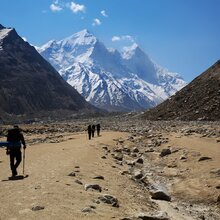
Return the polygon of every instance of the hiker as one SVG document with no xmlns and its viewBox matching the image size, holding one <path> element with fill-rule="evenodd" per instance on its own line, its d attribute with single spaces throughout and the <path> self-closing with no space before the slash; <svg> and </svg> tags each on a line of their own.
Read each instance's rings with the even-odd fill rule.
<svg viewBox="0 0 220 220">
<path fill-rule="evenodd" d="M 15 125 L 13 129 L 8 130 L 7 139 L 8 143 L 9 141 L 9 145 L 7 148 L 6 154 L 10 156 L 10 165 L 12 173 L 12 177 L 15 177 L 17 174 L 17 168 L 19 165 L 22 159 L 21 146 L 22 143 L 24 151 L 26 148 L 26 146 L 24 138 L 19 127 Z M 15 162 L 16 159 L 16 164 Z"/>
<path fill-rule="evenodd" d="M 97 136 L 100 136 L 100 124 L 97 124 L 96 129 L 97 127 Z"/>
<path fill-rule="evenodd" d="M 91 140 L 92 128 L 90 124 L 87 129 L 88 133 L 89 140 Z"/>
<path fill-rule="evenodd" d="M 95 125 L 92 125 L 92 137 L 94 137 L 95 129 Z"/>
</svg>

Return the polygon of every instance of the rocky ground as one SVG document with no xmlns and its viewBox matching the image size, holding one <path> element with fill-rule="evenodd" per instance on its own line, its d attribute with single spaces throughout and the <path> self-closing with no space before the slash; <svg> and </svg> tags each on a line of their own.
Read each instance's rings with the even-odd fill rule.
<svg viewBox="0 0 220 220">
<path fill-rule="evenodd" d="M 84 119 L 65 122 L 55 122 L 47 124 L 43 122 L 25 125 L 21 125 L 24 134 L 32 154 L 42 158 L 45 163 L 53 158 L 56 163 L 56 171 L 51 172 L 45 168 L 51 169 L 50 164 L 41 164 L 37 167 L 34 161 L 29 161 L 30 167 L 29 173 L 35 173 L 21 183 L 29 185 L 27 191 L 32 198 L 24 208 L 16 211 L 11 215 L 1 208 L 0 213 L 0 219 L 36 219 L 37 216 L 46 219 L 51 219 L 48 210 L 57 209 L 52 211 L 54 220 L 62 216 L 66 219 L 162 219 L 201 219 L 216 220 L 220 218 L 220 122 L 192 122 L 164 121 L 156 122 L 140 119 L 140 115 L 130 113 L 125 115 L 102 118 Z M 89 123 L 93 124 L 100 123 L 105 132 L 102 136 L 91 141 L 86 139 L 85 129 Z M 2 181 L 0 185 L 2 189 L 11 190 L 16 181 L 10 183 Z M 1 205 L 9 202 L 4 190 L 0 194 Z M 49 155 L 48 151 L 53 145 L 57 155 Z M 1 130 L 1 135 L 5 134 L 8 126 L 3 126 Z M 46 202 L 48 197 L 52 197 L 54 206 Z M 0 166 L 6 167 L 5 159 L 1 159 Z M 77 162 L 70 156 L 70 152 L 78 158 Z M 65 157 L 65 162 L 59 162 L 60 156 Z M 2 180 L 7 174 L 8 170 L 1 174 Z M 62 197 L 62 208 L 55 205 L 61 201 Z M 45 169 L 45 173 L 40 180 L 42 173 L 41 169 Z M 22 201 L 15 201 L 21 203 L 28 199 L 23 198 Z M 80 146 L 80 148 L 71 148 L 74 146 Z M 30 213 L 44 213 L 40 215 Z M 83 153 L 89 156 L 82 157 Z M 88 167 L 89 160 L 92 165 Z M 56 180 L 58 187 L 54 186 Z M 71 205 L 66 203 L 71 200 Z M 40 194 L 35 194 L 39 190 Z M 35 175 L 38 180 L 34 179 Z"/>
</svg>

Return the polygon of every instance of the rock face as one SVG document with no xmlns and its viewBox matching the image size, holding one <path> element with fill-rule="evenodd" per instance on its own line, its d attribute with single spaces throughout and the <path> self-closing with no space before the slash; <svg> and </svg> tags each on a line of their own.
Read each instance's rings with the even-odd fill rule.
<svg viewBox="0 0 220 220">
<path fill-rule="evenodd" d="M 51 63 L 67 82 L 71 85 L 88 101 L 97 107 L 102 108 L 108 111 L 126 111 L 141 110 L 155 106 L 186 85 L 186 83 L 177 73 L 172 73 L 153 62 L 141 48 L 136 44 L 124 49 L 122 53 L 116 50 L 110 50 L 92 34 L 87 30 L 83 30 L 71 36 L 59 41 L 50 41 L 44 45 L 37 49 L 42 56 Z"/>
<path fill-rule="evenodd" d="M 16 114 L 14 115 L 23 114 L 33 114 L 41 111 L 68 110 L 76 112 L 80 110 L 94 110 L 94 108 L 84 100 L 78 92 L 62 79 L 58 72 L 45 60 L 41 57 L 34 47 L 30 45 L 21 38 L 14 29 L 0 26 L 0 104 L 1 102 L 0 111 L 1 113 Z"/>
<path fill-rule="evenodd" d="M 155 120 L 174 120 L 172 119 L 180 120 L 209 120 L 213 121 L 216 120 L 220 120 L 220 67 L 220 60 L 217 62 L 202 74 L 196 78 L 189 84 L 170 98 L 155 108 L 151 109 L 146 112 L 144 117 L 148 119 Z"/>
</svg>

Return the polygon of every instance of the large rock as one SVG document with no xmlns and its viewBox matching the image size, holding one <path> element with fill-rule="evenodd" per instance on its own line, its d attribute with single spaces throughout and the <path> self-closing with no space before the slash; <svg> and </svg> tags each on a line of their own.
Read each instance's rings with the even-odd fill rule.
<svg viewBox="0 0 220 220">
<path fill-rule="evenodd" d="M 119 207 L 118 199 L 115 197 L 114 196 L 105 194 L 106 195 L 99 196 L 98 199 L 104 203 L 110 204 L 114 207 Z"/>
<path fill-rule="evenodd" d="M 84 187 L 86 191 L 90 189 L 99 191 L 100 193 L 102 190 L 101 186 L 97 185 L 99 184 L 85 184 L 85 186 Z"/>
<path fill-rule="evenodd" d="M 161 186 L 158 186 L 150 190 L 151 198 L 156 200 L 160 200 L 171 201 L 171 198 L 169 194 L 165 188 Z"/>
<path fill-rule="evenodd" d="M 159 211 L 155 213 L 141 213 L 137 215 L 139 216 L 136 216 L 140 219 L 145 220 L 167 220 L 171 219 L 169 218 L 167 213 L 165 212 Z"/>
<path fill-rule="evenodd" d="M 171 151 L 168 147 L 167 149 L 163 149 L 160 154 L 161 157 L 163 157 L 167 155 L 171 154 Z"/>
</svg>

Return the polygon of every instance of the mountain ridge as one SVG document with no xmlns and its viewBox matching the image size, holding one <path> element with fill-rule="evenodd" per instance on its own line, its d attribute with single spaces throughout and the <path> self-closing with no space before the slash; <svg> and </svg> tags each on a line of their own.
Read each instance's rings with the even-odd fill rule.
<svg viewBox="0 0 220 220">
<path fill-rule="evenodd" d="M 88 110 L 95 111 L 96 108 L 87 103 L 81 95 L 67 83 L 63 79 L 60 75 L 35 49 L 35 48 L 21 38 L 14 29 L 1 26 L 0 35 L 0 74 L 1 78 L 0 83 L 0 99 L 1 103 L 0 112 L 11 115 L 34 114 L 44 111 L 47 112 L 59 110 L 67 110 L 75 112 L 82 110 Z"/>
<path fill-rule="evenodd" d="M 142 49 L 136 44 L 122 54 L 116 50 L 110 50 L 105 47 L 106 46 L 87 30 L 83 30 L 59 41 L 55 41 L 51 44 L 47 43 L 37 49 L 41 55 L 55 67 L 62 77 L 80 93 L 88 101 L 97 107 L 112 111 L 131 111 L 142 110 L 147 108 L 156 106 L 185 85 L 187 84 L 179 75 L 171 73 L 154 63 Z M 128 56 L 129 51 L 131 56 Z M 127 56 L 125 55 L 127 51 Z"/>
</svg>

